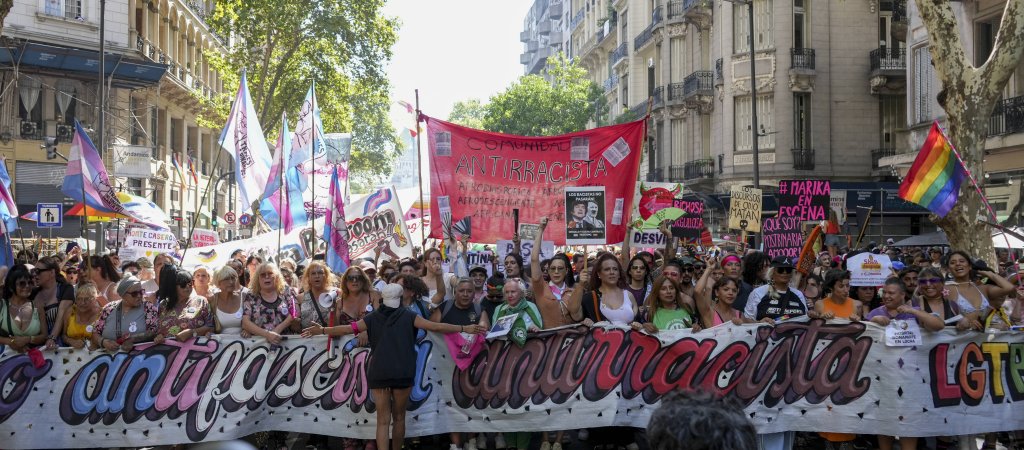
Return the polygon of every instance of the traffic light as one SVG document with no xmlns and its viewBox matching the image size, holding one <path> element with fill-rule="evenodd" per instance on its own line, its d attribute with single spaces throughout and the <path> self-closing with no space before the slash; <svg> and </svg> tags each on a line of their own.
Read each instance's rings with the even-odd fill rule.
<svg viewBox="0 0 1024 450">
<path fill-rule="evenodd" d="M 212 210 L 212 221 L 211 223 L 213 228 L 215 229 L 217 228 L 219 224 L 218 219 L 217 212 L 214 208 L 214 210 Z"/>
<path fill-rule="evenodd" d="M 57 137 L 44 137 L 44 143 L 40 147 L 46 149 L 46 159 L 52 160 L 57 158 Z"/>
</svg>

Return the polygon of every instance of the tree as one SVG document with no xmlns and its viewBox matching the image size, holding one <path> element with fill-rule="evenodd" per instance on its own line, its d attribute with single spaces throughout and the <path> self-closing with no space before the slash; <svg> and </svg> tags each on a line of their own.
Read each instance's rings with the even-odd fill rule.
<svg viewBox="0 0 1024 450">
<path fill-rule="evenodd" d="M 1003 90 L 1024 52 L 1024 0 L 1008 0 L 991 53 L 985 63 L 976 68 L 967 57 L 959 33 L 960 28 L 949 0 L 915 0 L 930 37 L 930 52 L 937 75 L 943 86 L 938 95 L 939 102 L 947 113 L 949 137 L 960 152 L 971 173 L 981 173 L 984 145 L 990 115 Z M 971 186 L 963 186 L 959 200 L 945 218 L 931 217 L 932 221 L 945 231 L 951 247 L 988 260 L 991 267 L 996 267 L 990 229 L 978 220 L 979 216 L 988 216 L 977 191 Z"/>
<path fill-rule="evenodd" d="M 526 75 L 521 77 L 503 92 L 491 98 L 483 118 L 483 127 L 490 131 L 529 136 L 554 135 L 584 130 L 590 121 L 598 122 L 606 114 L 607 104 L 602 88 L 587 78 L 587 71 L 568 59 L 564 54 L 560 53 L 554 57 L 550 57 L 546 67 L 550 82 L 538 75 Z"/>
<path fill-rule="evenodd" d="M 5 22 L 7 16 L 12 8 L 14 4 L 14 0 L 0 0 L 0 31 L 2 31 L 2 26 Z"/>
<path fill-rule="evenodd" d="M 325 132 L 350 132 L 354 135 L 350 169 L 353 173 L 388 174 L 399 143 L 389 116 L 389 84 L 383 65 L 391 56 L 396 37 L 397 20 L 380 15 L 384 0 L 324 0 L 313 2 L 284 2 L 272 0 L 221 0 L 209 20 L 215 33 L 232 37 L 225 56 L 211 51 L 206 56 L 225 79 L 226 94 L 212 102 L 204 102 L 202 106 L 207 119 L 223 125 L 222 117 L 237 88 L 239 74 L 246 69 L 255 108 L 263 128 L 271 138 L 280 128 L 281 112 L 288 111 L 290 117 L 296 117 L 311 82 L 315 81 Z"/>
<path fill-rule="evenodd" d="M 483 119 L 486 112 L 486 108 L 479 99 L 467 99 L 469 100 L 459 101 L 454 104 L 451 112 L 447 121 L 468 127 L 478 129 L 483 129 Z"/>
</svg>

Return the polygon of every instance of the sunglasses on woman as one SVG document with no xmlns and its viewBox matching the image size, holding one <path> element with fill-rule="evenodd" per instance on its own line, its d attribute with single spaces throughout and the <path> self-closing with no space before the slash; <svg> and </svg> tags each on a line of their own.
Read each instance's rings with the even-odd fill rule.
<svg viewBox="0 0 1024 450">
<path fill-rule="evenodd" d="M 780 274 L 790 274 L 793 272 L 793 268 L 789 267 L 780 267 L 775 269 L 776 272 Z"/>
<path fill-rule="evenodd" d="M 931 284 L 939 285 L 943 283 L 943 280 L 938 278 L 929 278 L 927 279 L 918 279 L 918 285 L 920 286 L 924 286 L 933 285 Z"/>
<path fill-rule="evenodd" d="M 362 281 L 362 278 L 358 276 L 352 275 L 346 277 L 346 281 L 353 282 L 358 282 Z"/>
<path fill-rule="evenodd" d="M 140 290 L 129 291 L 124 293 L 121 297 L 137 297 L 143 295 L 144 291 L 140 289 Z"/>
<path fill-rule="evenodd" d="M 189 288 L 193 287 L 193 282 L 189 281 L 188 282 L 180 283 L 178 285 L 179 288 Z"/>
</svg>

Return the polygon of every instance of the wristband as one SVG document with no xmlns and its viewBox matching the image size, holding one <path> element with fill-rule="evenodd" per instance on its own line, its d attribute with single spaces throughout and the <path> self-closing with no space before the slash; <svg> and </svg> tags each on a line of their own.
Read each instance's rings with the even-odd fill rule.
<svg viewBox="0 0 1024 450">
<path fill-rule="evenodd" d="M 357 323 L 358 322 L 354 322 L 350 324 L 353 331 L 353 334 L 357 334 L 359 333 L 359 329 Z"/>
</svg>

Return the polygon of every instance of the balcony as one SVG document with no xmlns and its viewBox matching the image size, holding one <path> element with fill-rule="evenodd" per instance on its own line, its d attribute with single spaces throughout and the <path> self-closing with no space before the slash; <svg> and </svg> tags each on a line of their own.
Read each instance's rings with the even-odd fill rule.
<svg viewBox="0 0 1024 450">
<path fill-rule="evenodd" d="M 869 86 L 872 94 L 905 94 L 906 80 L 906 50 L 902 48 L 893 48 L 881 47 L 869 52 L 870 66 Z"/>
<path fill-rule="evenodd" d="M 686 179 L 685 174 L 685 167 L 679 165 L 667 166 L 668 182 L 681 182 Z"/>
<path fill-rule="evenodd" d="M 683 84 L 683 93 L 684 99 L 694 96 L 705 95 L 709 96 L 713 94 L 713 76 L 711 71 L 706 71 L 702 70 L 693 72 L 684 79 Z"/>
<path fill-rule="evenodd" d="M 815 70 L 815 53 L 814 49 L 806 48 L 791 48 L 791 69 Z"/>
<path fill-rule="evenodd" d="M 906 10 L 906 4 L 907 0 L 894 0 L 891 29 L 891 34 L 894 39 L 898 41 L 905 42 L 909 23 L 909 17 Z"/>
<path fill-rule="evenodd" d="M 611 54 L 610 58 L 613 66 L 617 64 L 627 56 L 628 50 L 626 43 L 621 43 Z"/>
<path fill-rule="evenodd" d="M 882 168 L 880 165 L 879 161 L 883 158 L 894 156 L 896 153 L 896 149 L 886 148 L 881 149 L 874 149 L 871 151 L 872 165 L 872 169 L 878 169 Z"/>
<path fill-rule="evenodd" d="M 651 24 L 638 34 L 634 40 L 634 52 L 638 51 L 642 48 L 647 44 L 652 41 L 653 36 L 654 24 Z"/>
<path fill-rule="evenodd" d="M 793 163 L 793 168 L 796 170 L 815 170 L 815 153 L 814 149 L 792 149 Z"/>
<path fill-rule="evenodd" d="M 524 65 L 529 63 L 531 59 L 531 53 L 522 53 L 520 56 L 520 63 Z"/>
<path fill-rule="evenodd" d="M 1003 135 L 1024 132 L 1024 96 L 1019 96 L 1002 100 L 997 103 L 990 118 L 990 127 L 988 135 L 993 136 Z"/>
<path fill-rule="evenodd" d="M 549 20 L 542 20 L 538 26 L 538 33 L 541 35 L 549 35 L 552 30 L 552 22 Z"/>
<path fill-rule="evenodd" d="M 683 18 L 685 13 L 684 2 L 683 0 L 675 0 L 668 2 L 667 7 L 667 15 L 666 13 L 667 20 L 671 21 L 681 19 Z"/>
<path fill-rule="evenodd" d="M 614 90 L 617 86 L 619 82 L 619 75 L 612 75 L 603 82 L 604 92 L 609 93 Z"/>
<path fill-rule="evenodd" d="M 559 1 L 550 4 L 548 11 L 549 18 L 554 19 L 558 19 L 562 17 L 563 11 L 563 2 Z"/>
<path fill-rule="evenodd" d="M 687 162 L 684 165 L 684 180 L 693 180 L 712 179 L 714 176 L 714 160 L 710 158 L 700 159 Z"/>
<path fill-rule="evenodd" d="M 870 52 L 870 65 L 872 72 L 879 71 L 895 71 L 901 74 L 905 74 L 906 68 L 906 52 L 904 48 L 893 48 L 881 47 Z"/>
<path fill-rule="evenodd" d="M 581 8 L 580 10 L 576 12 L 570 21 L 570 32 L 575 30 L 582 22 L 585 15 L 585 10 Z"/>
<path fill-rule="evenodd" d="M 630 108 L 629 112 L 635 119 L 639 119 L 644 117 L 647 115 L 648 99 L 644 99 L 644 100 Z"/>
<path fill-rule="evenodd" d="M 711 0 L 683 0 L 683 14 L 686 19 L 698 25 L 699 28 L 706 29 L 711 23 L 712 15 Z"/>
<path fill-rule="evenodd" d="M 519 35 L 520 42 L 526 43 L 526 42 L 530 41 L 530 33 L 527 31 L 521 31 Z"/>
</svg>

